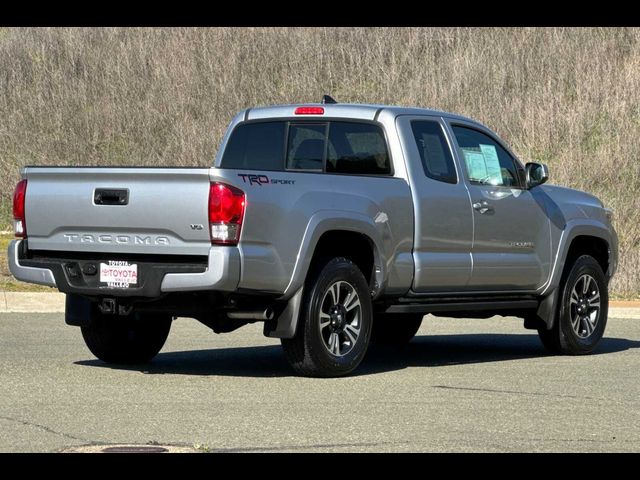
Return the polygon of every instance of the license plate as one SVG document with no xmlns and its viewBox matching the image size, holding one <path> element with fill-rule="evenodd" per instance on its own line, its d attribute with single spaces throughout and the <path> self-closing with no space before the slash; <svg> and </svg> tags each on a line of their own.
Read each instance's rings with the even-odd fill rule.
<svg viewBox="0 0 640 480">
<path fill-rule="evenodd" d="M 106 263 L 100 263 L 100 283 L 106 283 L 109 288 L 128 288 L 137 285 L 138 281 L 138 273 L 137 264 L 133 264 L 125 261 L 109 261 Z"/>
</svg>

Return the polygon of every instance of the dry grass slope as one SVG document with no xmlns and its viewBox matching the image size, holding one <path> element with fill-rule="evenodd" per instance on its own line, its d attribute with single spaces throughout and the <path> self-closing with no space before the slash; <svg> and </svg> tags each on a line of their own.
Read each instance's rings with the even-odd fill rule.
<svg viewBox="0 0 640 480">
<path fill-rule="evenodd" d="M 500 133 L 524 160 L 537 159 L 549 163 L 554 182 L 590 191 L 615 209 L 615 220 L 621 241 L 621 266 L 612 288 L 619 295 L 637 294 L 640 289 L 640 230 L 635 217 L 640 208 L 640 177 L 636 163 L 640 153 L 640 142 L 636 141 L 640 125 L 640 29 L 542 29 L 538 28 L 496 29 L 333 28 L 107 29 L 4 29 L 0 30 L 0 202 L 2 224 L 8 223 L 11 193 L 20 167 L 27 164 L 96 165 L 209 165 L 232 114 L 249 105 L 317 101 L 323 93 L 330 93 L 342 102 L 372 102 L 435 107 L 475 117 Z"/>
</svg>

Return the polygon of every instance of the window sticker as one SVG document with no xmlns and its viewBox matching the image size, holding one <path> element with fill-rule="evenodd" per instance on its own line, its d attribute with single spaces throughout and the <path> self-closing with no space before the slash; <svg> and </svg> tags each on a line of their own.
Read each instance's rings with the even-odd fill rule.
<svg viewBox="0 0 640 480">
<path fill-rule="evenodd" d="M 493 185 L 504 185 L 501 168 L 495 145 L 479 144 L 479 147 L 469 148 L 462 148 L 469 175 L 471 181 Z"/>
<path fill-rule="evenodd" d="M 484 182 L 487 177 L 487 170 L 484 155 L 481 153 L 470 149 L 462 148 L 468 173 L 471 181 Z"/>
<path fill-rule="evenodd" d="M 486 182 L 495 185 L 501 185 L 503 184 L 500 164 L 495 145 L 490 145 L 480 144 L 479 146 L 483 156 L 486 168 L 487 175 Z"/>
</svg>

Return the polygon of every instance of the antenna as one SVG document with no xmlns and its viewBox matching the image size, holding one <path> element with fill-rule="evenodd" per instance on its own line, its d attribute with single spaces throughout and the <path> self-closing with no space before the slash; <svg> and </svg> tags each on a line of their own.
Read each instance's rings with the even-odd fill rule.
<svg viewBox="0 0 640 480">
<path fill-rule="evenodd" d="M 328 95 L 323 95 L 321 103 L 324 104 L 336 104 L 338 103 L 335 99 Z"/>
</svg>

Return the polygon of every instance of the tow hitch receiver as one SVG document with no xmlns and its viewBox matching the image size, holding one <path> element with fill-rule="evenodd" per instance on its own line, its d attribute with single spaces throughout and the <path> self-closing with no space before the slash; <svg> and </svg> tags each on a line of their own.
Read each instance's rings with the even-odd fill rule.
<svg viewBox="0 0 640 480">
<path fill-rule="evenodd" d="M 115 298 L 104 298 L 98 306 L 100 313 L 107 315 L 115 315 L 126 316 L 130 314 L 132 310 L 133 306 L 118 304 Z"/>
</svg>

